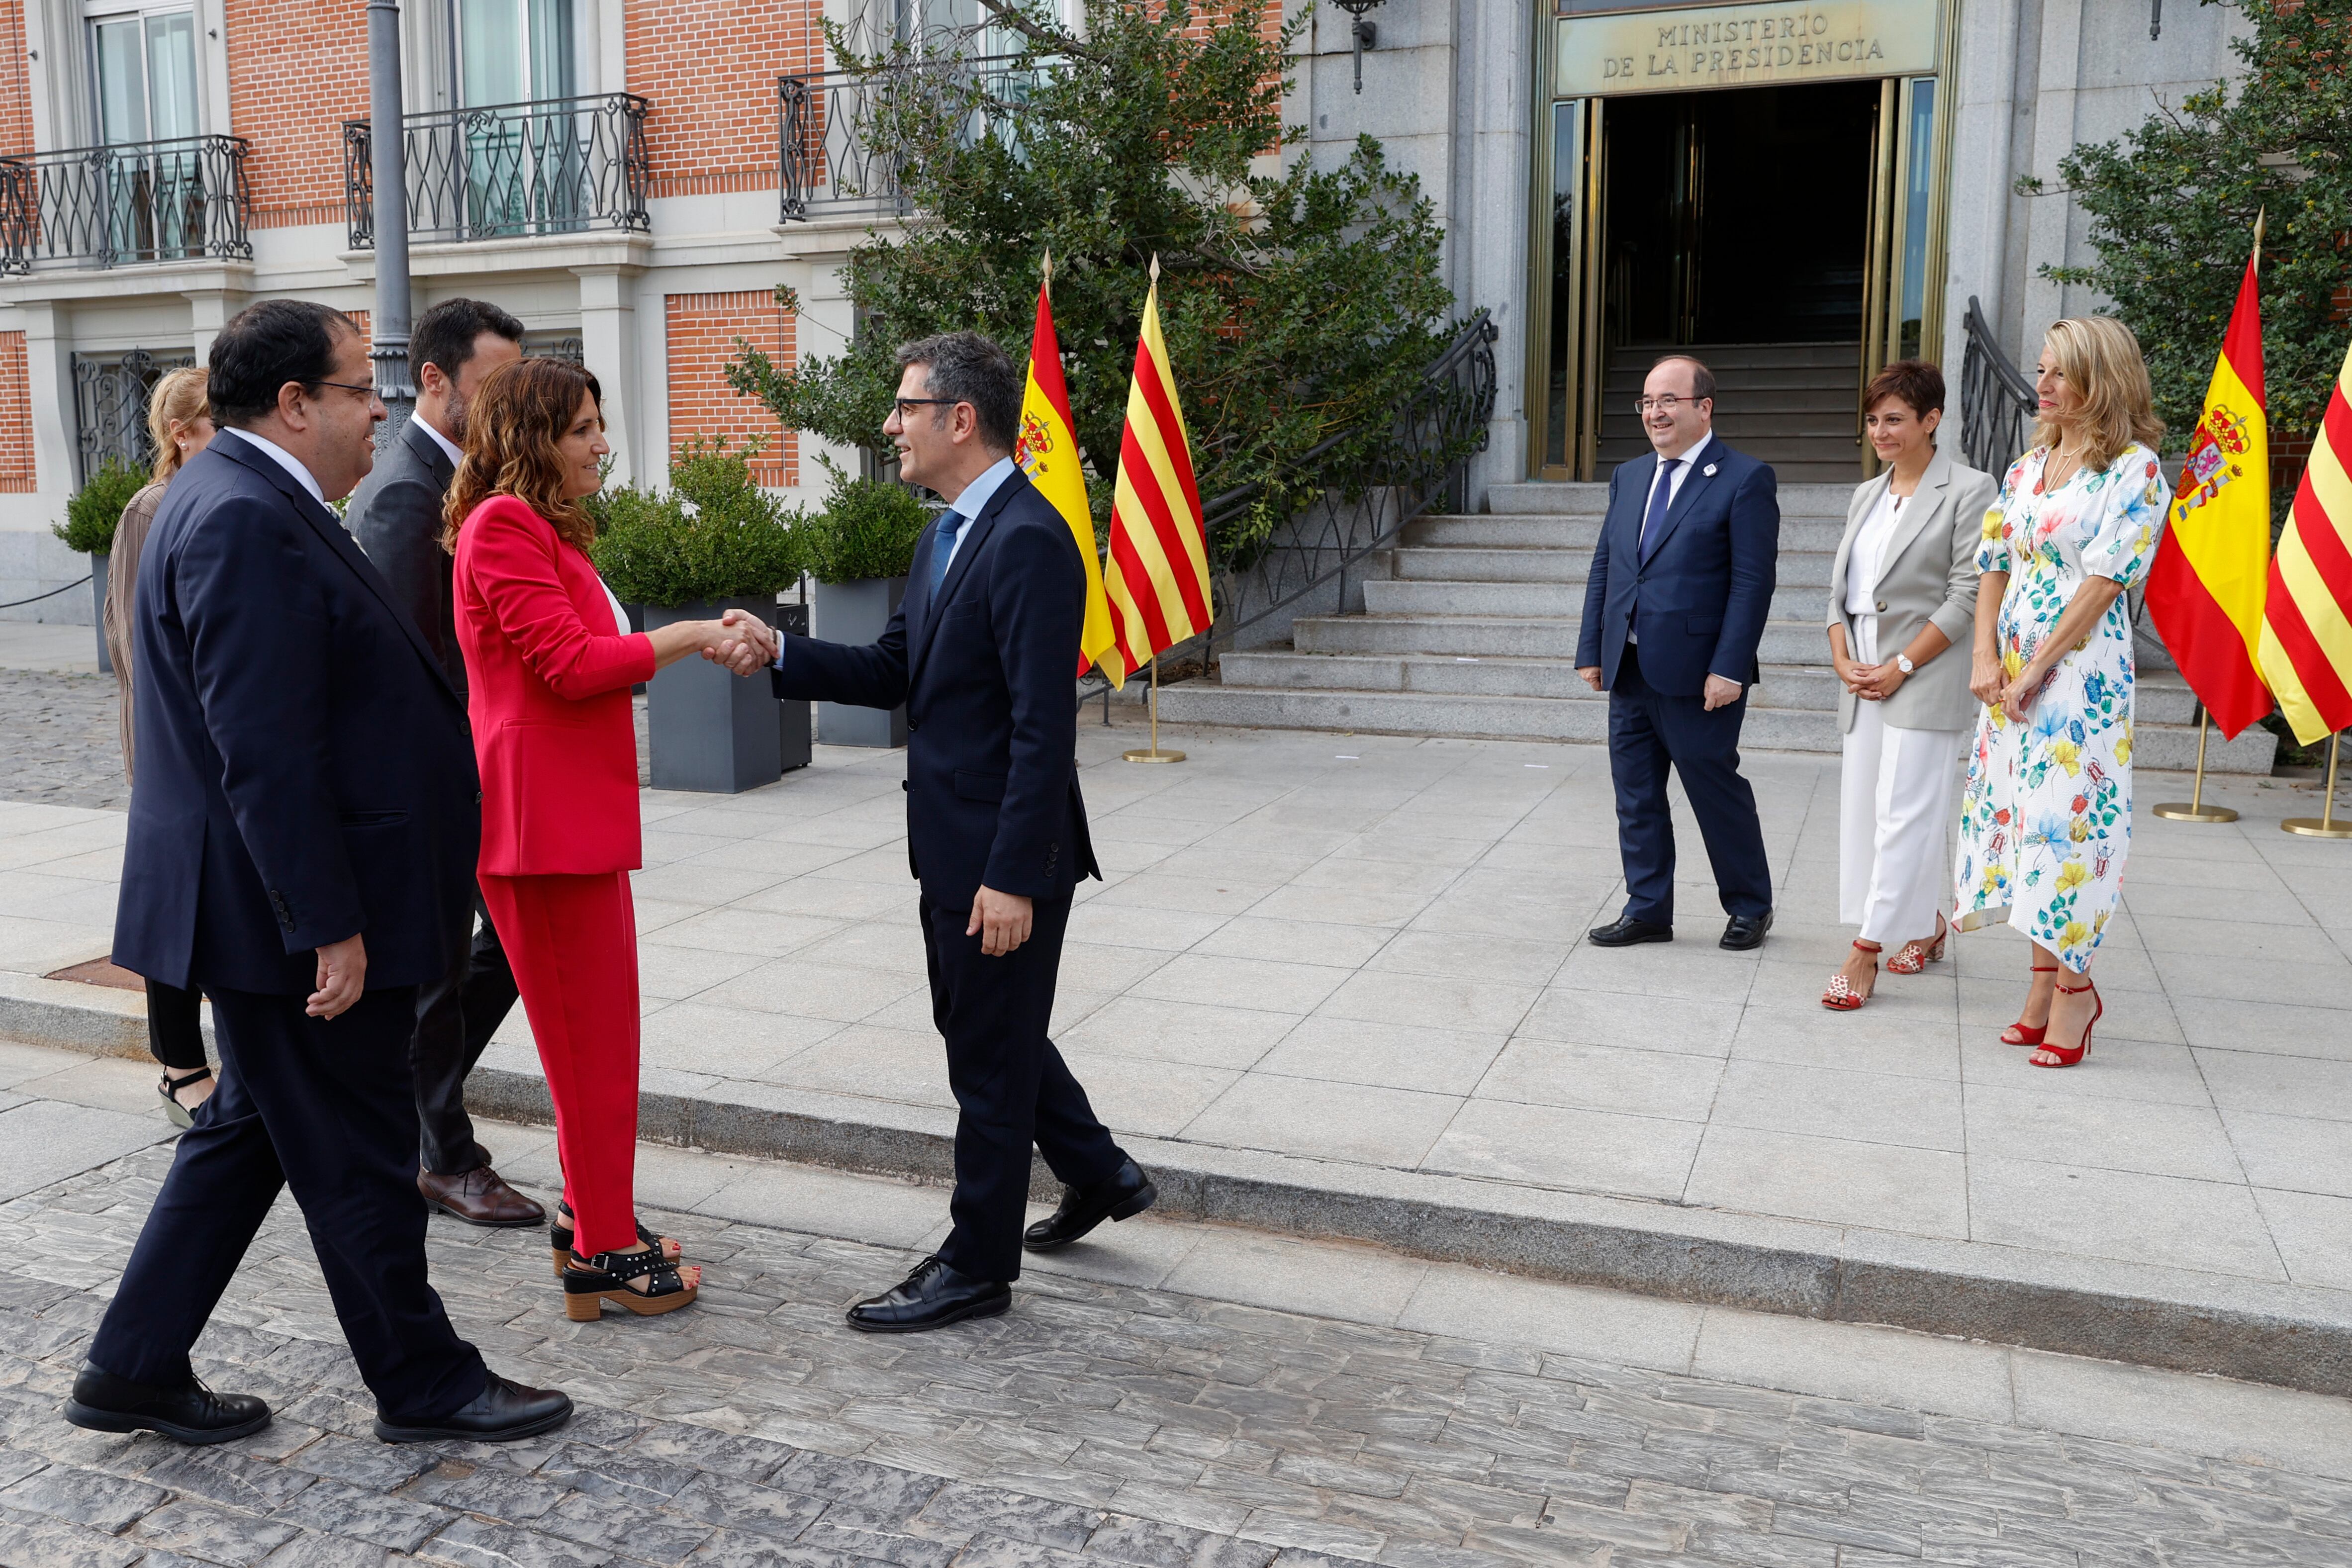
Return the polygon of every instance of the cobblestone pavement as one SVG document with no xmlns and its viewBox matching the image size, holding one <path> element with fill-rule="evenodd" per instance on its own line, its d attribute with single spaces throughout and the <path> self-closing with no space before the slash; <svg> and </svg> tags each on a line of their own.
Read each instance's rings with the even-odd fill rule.
<svg viewBox="0 0 2352 1568">
<path fill-rule="evenodd" d="M 569 1428 L 523 1445 L 382 1447 L 366 1434 L 372 1410 L 336 1334 L 299 1218 L 288 1203 L 274 1212 L 199 1350 L 199 1371 L 217 1387 L 263 1393 L 278 1413 L 263 1435 L 210 1450 L 77 1431 L 55 1414 L 170 1155 L 159 1145 L 0 1205 L 0 1557 L 6 1568 L 180 1568 L 180 1564 L 579 1568 L 638 1563 L 772 1568 L 1319 1568 L 1366 1559 L 1403 1568 L 1509 1568 L 1520 1564 L 1776 1564 L 1826 1568 L 1927 1563 L 1990 1568 L 2155 1568 L 2352 1563 L 2352 1482 L 2187 1453 L 1641 1371 L 1478 1341 L 1354 1325 L 1076 1278 L 1031 1274 L 1013 1314 L 935 1335 L 873 1340 L 845 1329 L 838 1307 L 905 1265 L 909 1254 L 699 1217 L 677 1227 L 710 1267 L 706 1301 L 669 1317 L 577 1326 L 563 1319 L 536 1235 L 433 1227 L 433 1272 L 461 1326 L 506 1374 L 568 1387 L 584 1406 Z"/>
<path fill-rule="evenodd" d="M 118 725 L 116 684 L 112 676 L 0 668 L 0 734 L 9 737 L 0 748 L 0 800 L 84 808 L 128 809 L 130 787 L 123 778 Z"/>
</svg>

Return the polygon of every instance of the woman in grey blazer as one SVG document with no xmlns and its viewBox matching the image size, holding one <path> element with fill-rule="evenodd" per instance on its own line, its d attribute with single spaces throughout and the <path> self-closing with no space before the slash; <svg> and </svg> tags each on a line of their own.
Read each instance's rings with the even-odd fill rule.
<svg viewBox="0 0 2352 1568">
<path fill-rule="evenodd" d="M 1879 955 L 1890 941 L 1902 944 L 1888 972 L 1914 975 L 1943 955 L 1947 925 L 1938 907 L 1949 882 L 1946 841 L 1958 757 L 1981 705 L 1971 695 L 1966 647 L 1979 588 L 1976 558 L 1985 514 L 1997 497 L 1996 481 L 1937 449 L 1932 438 L 1941 418 L 1946 387 L 1938 369 L 1924 361 L 1890 363 L 1864 391 L 1866 427 L 1885 471 L 1857 488 L 1834 561 L 1827 622 L 1832 660 L 1842 683 L 1841 920 L 1862 928 L 1846 962 L 1829 982 L 1822 1005 L 1836 1010 L 1858 1009 L 1874 988 Z"/>
</svg>

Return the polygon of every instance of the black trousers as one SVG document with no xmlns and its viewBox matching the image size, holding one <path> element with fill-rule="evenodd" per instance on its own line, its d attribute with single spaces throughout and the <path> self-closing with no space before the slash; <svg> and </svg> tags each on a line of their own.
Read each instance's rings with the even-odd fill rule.
<svg viewBox="0 0 2352 1568">
<path fill-rule="evenodd" d="M 488 1375 L 478 1351 L 458 1336 L 425 1276 L 425 1209 L 417 1198 L 415 1103 L 406 1050 L 415 1021 L 415 987 L 374 989 L 332 1021 L 306 1017 L 303 998 L 209 988 L 222 1065 L 221 1082 L 179 1140 L 174 1159 L 88 1354 L 95 1366 L 143 1384 L 174 1385 L 190 1375 L 189 1353 L 282 1187 L 292 1187 L 356 1365 L 387 1420 L 419 1423 L 450 1414 L 480 1393 Z"/>
<path fill-rule="evenodd" d="M 151 1051 L 162 1066 L 181 1072 L 208 1065 L 201 1030 L 200 990 L 179 988 L 150 977 L 144 979 Z"/>
<path fill-rule="evenodd" d="M 920 904 L 936 1024 L 945 1039 L 950 1087 L 959 1105 L 951 1233 L 939 1254 L 950 1266 L 977 1279 L 1011 1281 L 1019 1276 L 1034 1143 L 1056 1177 L 1069 1186 L 1089 1186 L 1115 1174 L 1126 1158 L 1047 1035 L 1071 899 L 1035 900 L 1032 936 L 1010 955 L 985 956 L 980 936 L 965 936 L 971 911 L 940 908 L 925 897 Z"/>
<path fill-rule="evenodd" d="M 1623 869 L 1628 890 L 1625 915 L 1663 925 L 1673 924 L 1675 850 L 1667 784 L 1669 767 L 1679 775 L 1701 830 L 1724 910 L 1733 915 L 1762 916 L 1773 907 L 1771 876 L 1752 789 L 1739 771 L 1738 740 L 1748 696 L 1709 712 L 1700 697 L 1660 694 L 1642 681 L 1635 645 L 1626 645 L 1610 694 L 1609 741 Z"/>
<path fill-rule="evenodd" d="M 462 955 L 446 976 L 419 990 L 410 1057 L 415 1076 L 416 1110 L 421 1130 L 420 1158 L 423 1168 L 442 1175 L 458 1175 L 489 1163 L 478 1144 L 464 1102 L 465 1082 L 519 997 L 516 982 L 493 923 L 478 890 L 472 914 L 480 917 L 470 942 L 457 944 Z"/>
</svg>

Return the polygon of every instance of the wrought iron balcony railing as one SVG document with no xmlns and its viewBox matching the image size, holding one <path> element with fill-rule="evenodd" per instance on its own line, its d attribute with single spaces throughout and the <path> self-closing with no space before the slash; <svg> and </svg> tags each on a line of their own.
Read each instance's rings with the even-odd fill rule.
<svg viewBox="0 0 2352 1568">
<path fill-rule="evenodd" d="M 1055 68 L 1051 61 L 1024 64 L 1015 57 L 961 57 L 942 56 L 894 65 L 880 70 L 782 76 L 777 82 L 780 217 L 784 221 L 804 221 L 814 215 L 901 215 L 909 210 L 892 130 L 910 127 L 906 117 L 953 108 L 962 121 L 960 134 L 976 140 L 988 128 L 992 108 L 1017 100 L 1042 74 Z"/>
<path fill-rule="evenodd" d="M 644 129 L 650 101 L 635 94 L 613 93 L 408 115 L 404 121 L 411 235 L 416 239 L 468 241 L 602 230 L 648 231 L 649 164 Z M 372 131 L 366 120 L 343 122 L 349 244 L 352 249 L 373 248 Z"/>
<path fill-rule="evenodd" d="M 208 135 L 0 157 L 0 273 L 22 274 L 42 266 L 100 267 L 206 258 L 249 259 L 253 252 L 247 235 L 250 204 L 245 164 L 248 143 L 239 136 Z"/>
<path fill-rule="evenodd" d="M 2022 452 L 2040 407 L 2032 382 L 2008 359 L 1985 319 L 1978 298 L 1970 296 L 1964 321 L 1965 348 L 1961 388 L 1961 445 L 1969 464 L 1999 478 Z"/>
</svg>

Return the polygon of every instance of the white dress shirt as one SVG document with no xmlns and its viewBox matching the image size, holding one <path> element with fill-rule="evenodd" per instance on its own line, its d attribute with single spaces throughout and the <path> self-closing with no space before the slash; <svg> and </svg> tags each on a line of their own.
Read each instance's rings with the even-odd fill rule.
<svg viewBox="0 0 2352 1568">
<path fill-rule="evenodd" d="M 1645 495 L 1643 519 L 1645 525 L 1651 505 L 1656 499 L 1656 485 L 1662 481 L 1667 486 L 1665 510 L 1669 512 L 1685 482 L 1695 470 L 1701 455 L 1713 440 L 1711 429 L 1676 460 L 1660 457 L 1650 491 Z M 1645 528 L 1637 532 L 1637 551 L 1646 546 Z M 1629 626 L 1627 639 L 1629 643 L 1638 644 L 1638 632 Z M 1670 470 L 1667 465 L 1670 460 L 1675 464 Z M 1664 523 L 1662 513 L 1660 526 Z"/>
<path fill-rule="evenodd" d="M 299 460 L 281 447 L 247 429 L 230 426 L 230 434 L 251 444 L 276 462 L 293 476 L 308 494 L 323 507 L 326 503 L 321 488 L 316 477 Z"/>
<path fill-rule="evenodd" d="M 454 468 L 462 461 L 463 451 L 427 421 L 417 416 L 413 422 L 425 433 L 448 458 Z"/>
<path fill-rule="evenodd" d="M 947 507 L 961 516 L 963 521 L 958 524 L 950 544 L 948 561 L 951 567 L 954 557 L 969 529 L 969 523 L 976 519 L 1000 487 L 1011 476 L 1015 466 L 1013 457 L 1008 455 L 998 460 L 970 483 Z"/>
<path fill-rule="evenodd" d="M 1844 611 L 1853 617 L 1874 616 L 1876 610 L 1875 585 L 1885 570 L 1885 555 L 1907 497 L 1895 497 L 1889 485 L 1858 531 L 1849 555 Z"/>
</svg>

